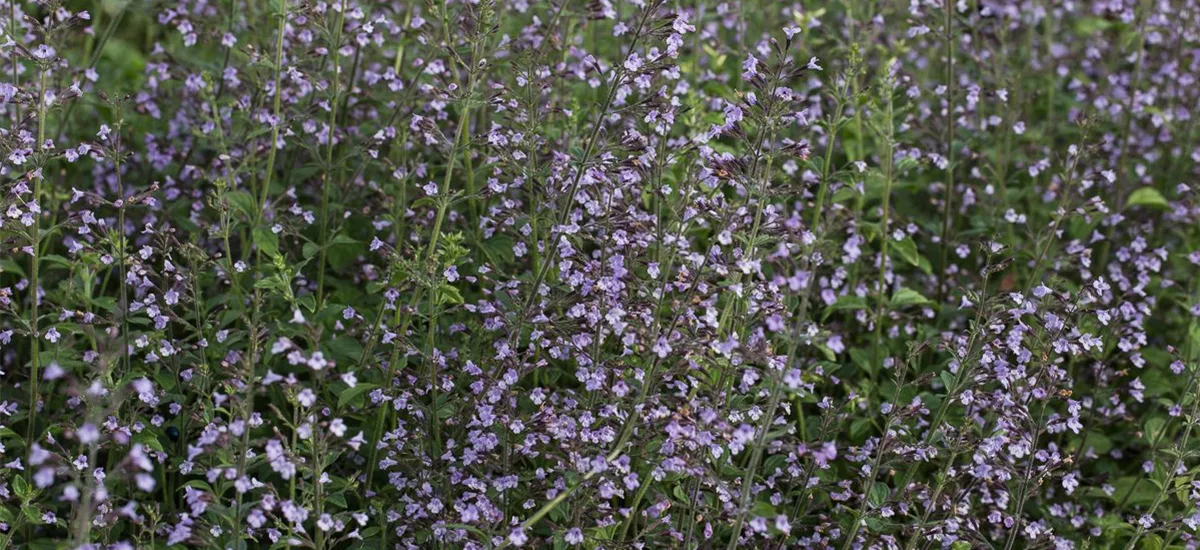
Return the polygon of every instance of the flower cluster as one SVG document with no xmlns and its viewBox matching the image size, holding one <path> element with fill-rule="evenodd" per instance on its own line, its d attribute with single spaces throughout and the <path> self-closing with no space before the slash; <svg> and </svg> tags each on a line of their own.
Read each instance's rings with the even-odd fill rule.
<svg viewBox="0 0 1200 550">
<path fill-rule="evenodd" d="M 1200 115 L 1200 3 L 1194 0 L 1016 1 L 442 0 L 0 1 L 0 449 L 0 549 L 265 548 L 728 548 L 952 549 L 1200 548 Z"/>
</svg>

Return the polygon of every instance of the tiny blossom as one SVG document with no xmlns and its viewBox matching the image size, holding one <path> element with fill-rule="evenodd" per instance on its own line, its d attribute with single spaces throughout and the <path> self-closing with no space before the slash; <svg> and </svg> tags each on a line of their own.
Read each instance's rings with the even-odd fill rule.
<svg viewBox="0 0 1200 550">
<path fill-rule="evenodd" d="M 41 44 L 32 49 L 32 54 L 36 59 L 43 60 L 48 60 L 52 58 L 56 55 L 56 50 L 50 46 L 45 44 Z"/>
</svg>

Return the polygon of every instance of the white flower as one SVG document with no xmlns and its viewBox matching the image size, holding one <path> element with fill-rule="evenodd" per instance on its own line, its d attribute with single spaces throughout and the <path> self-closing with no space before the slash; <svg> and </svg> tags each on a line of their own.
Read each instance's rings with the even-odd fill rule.
<svg viewBox="0 0 1200 550">
<path fill-rule="evenodd" d="M 45 44 L 41 44 L 32 50 L 31 53 L 36 59 L 45 60 L 52 58 L 56 54 L 56 50 L 52 47 Z"/>
</svg>

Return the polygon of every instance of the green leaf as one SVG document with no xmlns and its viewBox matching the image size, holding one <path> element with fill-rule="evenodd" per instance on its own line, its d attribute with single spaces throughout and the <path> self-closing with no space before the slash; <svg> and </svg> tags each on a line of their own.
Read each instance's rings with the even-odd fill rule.
<svg viewBox="0 0 1200 550">
<path fill-rule="evenodd" d="M 890 492 L 886 484 L 879 482 L 875 482 L 872 486 L 869 496 L 869 500 L 872 505 L 877 508 L 882 506 L 886 502 Z"/>
<path fill-rule="evenodd" d="M 865 371 L 872 374 L 876 371 L 877 367 L 874 363 L 872 357 L 872 351 L 866 348 L 858 347 L 851 347 L 849 353 L 853 363 Z"/>
<path fill-rule="evenodd" d="M 357 244 L 361 242 L 343 233 L 339 233 L 338 235 L 335 235 L 330 243 L 330 246 L 336 245 L 349 244 Z"/>
<path fill-rule="evenodd" d="M 315 312 L 316 304 L 315 297 L 311 294 L 307 294 L 297 298 L 297 303 L 307 309 L 310 313 Z"/>
<path fill-rule="evenodd" d="M 857 190 L 851 186 L 846 186 L 839 189 L 833 193 L 831 200 L 832 203 L 839 203 L 848 201 L 855 198 L 857 195 Z"/>
<path fill-rule="evenodd" d="M 337 492 L 331 494 L 326 497 L 327 501 L 334 504 L 338 506 L 342 509 L 347 509 L 348 507 L 347 503 L 344 496 L 343 492 Z"/>
<path fill-rule="evenodd" d="M 920 256 L 916 244 L 909 236 L 901 240 L 891 242 L 890 246 L 892 250 L 899 254 L 904 261 L 915 266 L 920 266 Z"/>
<path fill-rule="evenodd" d="M 125 78 L 132 89 L 137 89 L 142 82 L 145 71 L 146 59 L 140 47 L 128 41 L 114 37 L 107 42 L 102 52 L 103 57 L 113 64 L 120 72 L 113 75 Z"/>
<path fill-rule="evenodd" d="M 212 487 L 204 480 L 191 480 L 183 484 L 183 487 L 192 487 L 199 490 L 210 493 L 214 492 Z"/>
<path fill-rule="evenodd" d="M 1104 434 L 1097 431 L 1093 431 L 1087 434 L 1086 440 L 1081 440 L 1081 443 L 1092 449 L 1098 455 L 1106 455 L 1113 447 L 1113 443 L 1111 439 Z"/>
<path fill-rule="evenodd" d="M 1133 192 L 1129 197 L 1127 201 L 1127 206 L 1143 206 L 1161 208 L 1168 208 L 1169 204 L 1159 191 L 1150 187 L 1143 187 Z"/>
<path fill-rule="evenodd" d="M 852 421 L 849 433 L 850 440 L 856 442 L 862 441 L 870 432 L 872 427 L 871 420 L 864 418 L 859 418 Z"/>
<path fill-rule="evenodd" d="M 129 5 L 129 0 L 103 0 L 101 3 L 104 13 L 111 16 L 119 13 L 125 9 Z"/>
<path fill-rule="evenodd" d="M 452 417 L 455 413 L 457 409 L 454 403 L 448 402 L 444 402 L 438 410 L 437 417 L 441 420 L 447 419 Z"/>
<path fill-rule="evenodd" d="M 1159 434 L 1165 429 L 1166 421 L 1163 417 L 1153 417 L 1145 421 L 1144 426 L 1144 436 L 1147 441 L 1153 442 L 1159 440 Z"/>
<path fill-rule="evenodd" d="M 248 218 L 253 219 L 256 210 L 254 197 L 249 192 L 238 190 L 227 192 L 224 196 L 227 202 L 236 209 L 245 214 Z"/>
<path fill-rule="evenodd" d="M 769 502 L 759 501 L 753 504 L 751 513 L 757 516 L 764 517 L 774 517 L 778 513 L 775 507 L 770 504 Z"/>
<path fill-rule="evenodd" d="M 255 283 L 254 288 L 258 289 L 273 290 L 281 293 L 285 293 L 289 290 L 288 283 L 277 276 L 271 276 L 260 280 Z"/>
<path fill-rule="evenodd" d="M 1079 17 L 1072 21 L 1076 32 L 1085 37 L 1106 31 L 1115 24 L 1102 17 Z"/>
<path fill-rule="evenodd" d="M 42 256 L 42 260 L 47 263 L 54 264 L 63 267 L 68 268 L 72 267 L 74 263 L 67 259 L 59 255 L 51 254 Z"/>
<path fill-rule="evenodd" d="M 338 403 L 339 408 L 344 407 L 348 404 L 357 405 L 357 401 L 365 394 L 380 386 L 378 384 L 368 383 L 359 383 L 352 387 L 348 387 L 339 394 Z"/>
<path fill-rule="evenodd" d="M 479 245 L 484 253 L 493 261 L 498 261 L 508 263 L 514 261 L 515 256 L 512 249 L 513 245 L 513 240 L 509 237 L 502 235 L 498 235 L 492 238 L 483 240 Z"/>
<path fill-rule="evenodd" d="M 278 235 L 266 227 L 255 227 L 253 231 L 253 236 L 254 244 L 265 254 L 270 257 L 276 257 L 279 253 L 279 240 Z"/>
<path fill-rule="evenodd" d="M 13 477 L 13 488 L 16 495 L 21 501 L 26 502 L 30 500 L 34 496 L 28 483 L 23 476 L 18 475 Z"/>
<path fill-rule="evenodd" d="M 176 376 L 171 372 L 164 369 L 158 373 L 155 379 L 156 383 L 164 390 L 168 392 L 172 391 L 177 386 Z"/>
<path fill-rule="evenodd" d="M 349 361 L 356 360 L 360 357 L 362 350 L 362 345 L 356 340 L 352 338 L 340 337 L 327 341 L 324 345 L 333 357 L 338 360 L 344 360 Z"/>
<path fill-rule="evenodd" d="M 375 526 L 364 528 L 361 533 L 364 539 L 369 539 L 380 532 L 379 528 Z"/>
<path fill-rule="evenodd" d="M 939 377 L 942 382 L 944 387 L 948 390 L 954 387 L 955 375 L 947 370 L 940 373 Z"/>
<path fill-rule="evenodd" d="M 22 506 L 22 512 L 30 523 L 35 525 L 39 525 L 43 523 L 41 516 L 41 512 L 40 508 L 34 505 Z"/>
<path fill-rule="evenodd" d="M 164 452 L 164 448 L 156 435 L 147 430 L 137 434 L 133 439 L 135 443 L 148 446 L 155 451 L 160 452 Z"/>
<path fill-rule="evenodd" d="M 302 254 L 305 259 L 310 259 L 316 256 L 320 252 L 320 247 L 316 244 L 312 242 L 306 242 L 302 248 Z"/>
<path fill-rule="evenodd" d="M 864 298 L 852 294 L 848 294 L 839 297 L 835 302 L 826 308 L 822 319 L 829 317 L 833 312 L 841 310 L 855 310 L 866 309 L 867 305 Z"/>
<path fill-rule="evenodd" d="M 1147 505 L 1153 502 L 1157 497 L 1159 490 L 1154 485 L 1144 478 L 1139 481 L 1140 476 L 1127 476 L 1116 480 L 1113 484 L 1115 488 L 1113 497 L 1116 502 L 1125 502 L 1127 499 L 1127 504 L 1132 506 Z"/>
<path fill-rule="evenodd" d="M 443 283 L 438 286 L 437 293 L 437 304 L 450 304 L 457 305 L 462 304 L 464 300 L 458 288 L 448 283 Z"/>
<path fill-rule="evenodd" d="M 22 277 L 26 277 L 24 268 L 14 260 L 7 258 L 0 260 L 0 273 L 8 272 L 17 274 Z"/>
<path fill-rule="evenodd" d="M 892 296 L 891 305 L 901 307 L 912 305 L 922 305 L 931 304 L 932 302 L 917 291 L 905 287 L 900 289 Z"/>
</svg>

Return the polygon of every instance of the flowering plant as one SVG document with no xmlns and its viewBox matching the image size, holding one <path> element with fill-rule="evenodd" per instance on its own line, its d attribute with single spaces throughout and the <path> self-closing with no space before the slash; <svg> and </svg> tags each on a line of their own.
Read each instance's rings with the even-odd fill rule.
<svg viewBox="0 0 1200 550">
<path fill-rule="evenodd" d="M 0 0 L 2 125 L 0 140 L 0 549 L 253 548 L 862 548 L 945 549 L 1198 548 L 1200 491 L 1200 196 L 1194 107 L 1200 99 L 1200 6 L 1191 0 L 822 2 L 615 0 L 242 1 Z"/>
</svg>

